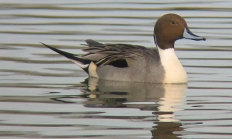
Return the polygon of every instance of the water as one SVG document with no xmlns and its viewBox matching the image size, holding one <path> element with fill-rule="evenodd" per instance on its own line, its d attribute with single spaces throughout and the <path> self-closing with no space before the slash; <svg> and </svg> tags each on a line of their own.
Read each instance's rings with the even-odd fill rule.
<svg viewBox="0 0 232 139">
<path fill-rule="evenodd" d="M 1 0 L 0 5 L 0 98 L 0 139 L 48 138 L 87 138 L 102 139 L 106 138 L 145 139 L 152 138 L 163 139 L 186 138 L 190 139 L 195 138 L 205 139 L 232 138 L 232 75 L 231 71 L 232 65 L 232 26 L 231 1 L 219 0 L 202 1 L 198 0 L 184 1 L 167 1 L 136 0 L 124 2 L 120 1 L 88 0 L 82 1 L 44 0 L 36 1 L 27 0 L 15 1 Z M 176 52 L 187 72 L 189 80 L 188 85 L 165 85 L 98 81 L 94 79 L 86 80 L 87 76 L 79 67 L 43 46 L 39 42 L 45 43 L 73 53 L 82 54 L 81 49 L 85 39 L 94 39 L 104 43 L 131 43 L 155 48 L 152 35 L 154 22 L 162 15 L 170 12 L 179 14 L 183 16 L 194 33 L 207 38 L 205 42 L 197 42 L 189 40 L 181 40 L 176 42 Z"/>
</svg>

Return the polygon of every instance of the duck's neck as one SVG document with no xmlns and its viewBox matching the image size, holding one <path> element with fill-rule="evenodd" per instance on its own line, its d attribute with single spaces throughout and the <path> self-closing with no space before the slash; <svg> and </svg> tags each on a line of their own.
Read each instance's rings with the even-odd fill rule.
<svg viewBox="0 0 232 139">
<path fill-rule="evenodd" d="M 187 75 L 183 67 L 175 53 L 174 48 L 162 49 L 158 47 L 159 54 L 160 56 L 160 60 L 163 67 L 165 71 L 165 82 L 170 83 L 182 83 L 187 82 Z"/>
</svg>

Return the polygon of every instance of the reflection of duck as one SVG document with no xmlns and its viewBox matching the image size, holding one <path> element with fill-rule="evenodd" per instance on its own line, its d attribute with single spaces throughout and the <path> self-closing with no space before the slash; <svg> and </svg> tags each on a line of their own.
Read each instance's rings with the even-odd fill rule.
<svg viewBox="0 0 232 139">
<path fill-rule="evenodd" d="M 142 83 L 124 82 L 120 82 L 99 80 L 95 78 L 90 78 L 85 82 L 88 84 L 88 88 L 83 90 L 85 96 L 89 96 L 89 100 L 83 104 L 87 107 L 105 107 L 109 108 L 120 107 L 139 108 L 140 110 L 147 111 L 145 110 L 153 111 L 153 113 L 156 118 L 148 119 L 152 117 L 149 117 L 145 120 L 152 120 L 155 125 L 151 131 L 154 138 L 173 138 L 179 135 L 172 133 L 175 131 L 179 131 L 183 130 L 181 124 L 179 120 L 174 118 L 174 112 L 178 110 L 175 106 L 182 104 L 184 96 L 185 98 L 184 92 L 187 87 L 187 84 L 158 84 Z"/>
<path fill-rule="evenodd" d="M 128 44 L 104 44 L 90 39 L 86 41 L 89 47 L 82 50 L 88 53 L 87 54 L 81 55 L 77 55 L 65 52 L 52 47 L 45 44 L 44 45 L 56 52 L 66 57 L 81 67 L 90 77 L 94 77 L 103 79 L 107 80 L 124 81 L 144 82 L 163 83 L 182 83 L 187 82 L 187 76 L 185 71 L 177 57 L 174 51 L 174 44 L 176 40 L 185 38 L 195 40 L 205 40 L 205 38 L 196 35 L 191 32 L 188 27 L 186 22 L 183 18 L 178 15 L 174 14 L 166 14 L 159 18 L 156 23 L 154 29 L 154 39 L 158 49 L 149 49 L 143 46 L 134 45 Z"/>
</svg>

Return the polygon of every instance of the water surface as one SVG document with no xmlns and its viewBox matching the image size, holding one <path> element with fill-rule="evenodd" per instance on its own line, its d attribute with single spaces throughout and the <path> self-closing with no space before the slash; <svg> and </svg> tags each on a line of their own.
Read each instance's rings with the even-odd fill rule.
<svg viewBox="0 0 232 139">
<path fill-rule="evenodd" d="M 232 65 L 232 26 L 231 1 L 221 1 L 217 0 L 203 1 L 198 0 L 184 1 L 156 1 L 146 0 L 120 1 L 88 0 L 82 1 L 64 0 L 37 1 L 26 0 L 16 1 L 1 0 L 0 5 L 0 92 L 0 138 L 7 139 L 42 138 L 88 138 L 101 139 L 108 138 L 143 139 L 158 138 L 163 139 L 186 138 L 190 139 L 194 138 L 205 139 L 232 138 L 232 85 L 232 75 L 231 71 Z M 187 85 L 168 85 L 133 83 L 112 82 L 93 79 L 86 79 L 87 75 L 76 65 L 43 46 L 38 42 L 42 42 L 72 53 L 83 54 L 81 49 L 85 39 L 94 39 L 104 43 L 126 43 L 142 45 L 151 48 L 155 47 L 152 36 L 154 23 L 160 16 L 167 13 L 177 13 L 185 18 L 189 26 L 194 33 L 207 38 L 205 42 L 199 42 L 188 40 L 181 40 L 176 42 L 176 52 L 187 72 L 189 81 Z"/>
</svg>

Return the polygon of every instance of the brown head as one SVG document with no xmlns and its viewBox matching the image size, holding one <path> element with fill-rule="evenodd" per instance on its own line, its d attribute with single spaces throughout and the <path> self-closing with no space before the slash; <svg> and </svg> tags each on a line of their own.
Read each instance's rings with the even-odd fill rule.
<svg viewBox="0 0 232 139">
<path fill-rule="evenodd" d="M 186 39 L 190 39 L 198 41 L 201 40 L 207 40 L 203 37 L 201 37 L 194 34 L 190 31 L 185 20 L 180 16 L 176 14 L 166 14 L 159 18 L 156 23 L 154 29 L 154 39 L 157 46 L 162 49 L 174 48 L 174 44 L 176 40 L 186 38 Z"/>
</svg>

